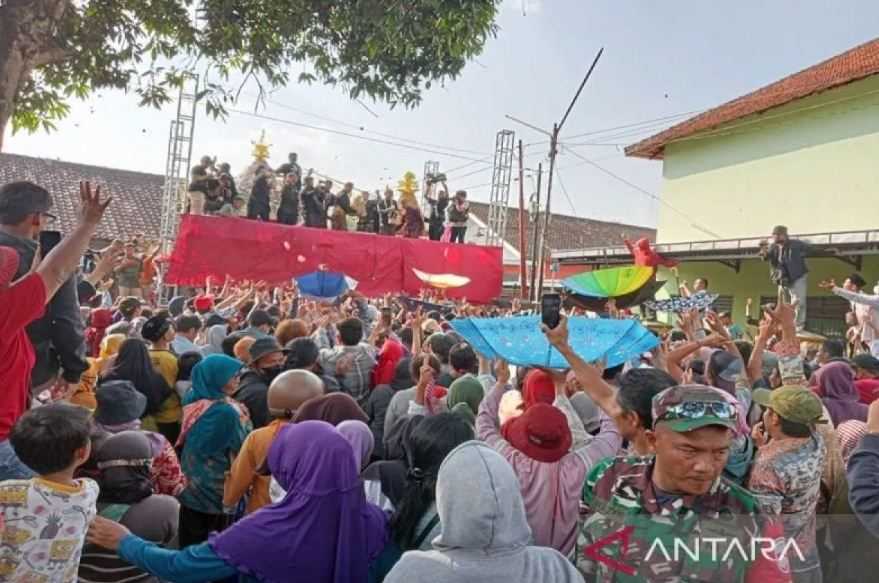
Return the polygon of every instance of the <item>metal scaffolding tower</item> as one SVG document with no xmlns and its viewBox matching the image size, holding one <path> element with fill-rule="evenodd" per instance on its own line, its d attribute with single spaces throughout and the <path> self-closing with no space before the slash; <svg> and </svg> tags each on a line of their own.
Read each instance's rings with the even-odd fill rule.
<svg viewBox="0 0 879 583">
<path fill-rule="evenodd" d="M 488 223 L 488 232 L 486 236 L 486 245 L 501 246 L 505 240 L 509 201 L 510 185 L 512 176 L 515 133 L 510 130 L 500 130 L 496 137 L 496 142 L 490 200 Z"/>
<path fill-rule="evenodd" d="M 196 110 L 196 101 L 199 78 L 196 74 L 186 73 L 179 93 L 176 118 L 171 121 L 162 202 L 162 208 L 160 232 L 163 252 L 168 253 L 173 247 L 177 233 L 179 218 L 185 207 L 186 191 L 191 160 Z"/>
<path fill-rule="evenodd" d="M 440 163 L 437 161 L 429 160 L 425 162 L 422 183 L 421 194 L 422 192 L 421 201 L 421 205 L 422 211 L 426 217 L 429 210 L 429 205 L 427 201 L 428 185 L 428 180 L 431 176 L 439 173 L 439 169 Z"/>
</svg>

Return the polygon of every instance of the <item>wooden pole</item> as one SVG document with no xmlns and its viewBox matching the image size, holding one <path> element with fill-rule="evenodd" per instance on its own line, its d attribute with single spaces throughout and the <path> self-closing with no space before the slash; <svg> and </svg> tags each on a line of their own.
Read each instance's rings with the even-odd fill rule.
<svg viewBox="0 0 879 583">
<path fill-rule="evenodd" d="M 529 297 L 532 301 L 536 301 L 534 294 L 536 291 L 536 280 L 538 265 L 538 245 L 540 230 L 540 204 L 542 180 L 542 161 L 538 165 L 537 191 L 536 195 L 534 224 L 533 243 L 531 251 L 531 268 L 530 291 Z"/>
<path fill-rule="evenodd" d="M 521 139 L 518 142 L 519 174 L 519 240 L 520 262 L 520 299 L 525 300 L 528 293 L 526 259 L 527 251 L 527 226 L 525 218 L 524 172 L 523 143 Z"/>
</svg>

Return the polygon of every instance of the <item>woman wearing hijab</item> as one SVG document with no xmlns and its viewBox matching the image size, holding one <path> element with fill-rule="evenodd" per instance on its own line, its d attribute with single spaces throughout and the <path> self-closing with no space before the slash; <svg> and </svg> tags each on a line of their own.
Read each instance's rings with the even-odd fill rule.
<svg viewBox="0 0 879 583">
<path fill-rule="evenodd" d="M 311 420 L 319 420 L 327 422 L 334 426 L 338 426 L 342 422 L 348 420 L 357 420 L 366 423 L 370 420 L 354 399 L 346 393 L 332 393 L 307 401 L 298 411 L 294 423 Z"/>
<path fill-rule="evenodd" d="M 461 444 L 474 439 L 473 428 L 458 416 L 450 413 L 443 413 L 426 419 L 413 430 L 409 440 L 407 460 L 408 468 L 406 478 L 407 486 L 391 520 L 392 537 L 402 550 L 430 550 L 433 539 L 441 533 L 441 527 L 435 505 L 437 479 L 441 464 L 448 454 Z"/>
<path fill-rule="evenodd" d="M 337 430 L 349 443 L 353 449 L 357 465 L 358 471 L 362 471 L 369 463 L 374 447 L 374 438 L 369 428 L 364 422 L 357 420 L 349 420 L 341 422 L 337 427 Z"/>
<path fill-rule="evenodd" d="M 447 398 L 447 405 L 450 411 L 464 418 L 471 426 L 475 424 L 475 419 L 479 410 L 479 406 L 484 397 L 484 389 L 482 383 L 475 377 L 471 375 L 466 375 L 457 379 L 451 384 Z"/>
<path fill-rule="evenodd" d="M 97 504 L 98 516 L 118 523 L 128 529 L 136 536 L 159 545 L 168 545 L 177 535 L 179 504 L 175 499 L 169 496 L 153 494 L 153 484 L 151 480 L 151 445 L 146 435 L 137 431 L 124 431 L 108 437 L 95 453 L 99 473 L 98 478 L 100 493 Z M 87 544 L 83 551 L 79 569 L 79 581 L 85 583 L 154 583 L 157 579 L 116 555 L 110 555 L 95 545 Z"/>
<path fill-rule="evenodd" d="M 228 326 L 225 324 L 218 324 L 208 328 L 207 332 L 205 336 L 206 343 L 201 349 L 202 356 L 207 356 L 211 354 L 224 354 L 223 347 L 223 341 L 226 337 L 228 333 Z"/>
<path fill-rule="evenodd" d="M 414 581 L 429 581 L 433 583 L 455 583 L 469 581 L 485 583 L 508 583 L 512 581 L 525 581 L 537 583 L 581 583 L 582 578 L 570 562 L 554 549 L 531 546 L 531 535 L 516 475 L 508 463 L 490 447 L 478 441 L 469 441 L 455 448 L 441 464 L 437 477 L 436 494 L 437 513 L 443 526 L 442 532 L 433 542 L 434 550 L 407 552 L 385 579 L 386 583 L 408 583 Z"/>
<path fill-rule="evenodd" d="M 528 374 L 536 384 L 545 385 L 548 379 L 553 382 L 557 392 L 556 406 L 539 401 L 527 408 L 521 416 L 508 420 L 502 428 L 498 426 L 498 409 L 509 379 L 509 368 L 504 364 L 497 369 L 497 384 L 482 401 L 476 423 L 477 437 L 495 449 L 510 463 L 519 479 L 528 520 L 537 545 L 551 547 L 567 555 L 574 547 L 579 509 L 578 497 L 588 471 L 603 458 L 615 455 L 621 444 L 618 428 L 609 417 L 602 415 L 599 434 L 589 440 L 581 421 L 566 395 L 563 380 L 556 383 L 548 373 L 538 370 Z"/>
<path fill-rule="evenodd" d="M 163 377 L 153 367 L 148 350 L 144 342 L 138 339 L 130 338 L 122 343 L 111 367 L 101 376 L 100 383 L 123 380 L 132 382 L 139 393 L 144 395 L 147 400 L 146 416 L 151 416 L 159 410 L 163 402 L 171 393 L 171 389 Z"/>
<path fill-rule="evenodd" d="M 177 446 L 182 448 L 181 463 L 189 483 L 179 497 L 181 505 L 180 518 L 180 547 L 204 542 L 211 531 L 218 530 L 223 526 L 223 496 L 225 475 L 230 469 L 232 460 L 241 447 L 251 427 L 242 415 L 242 407 L 231 400 L 230 395 L 237 391 L 242 362 L 225 355 L 210 355 L 194 367 L 192 377 L 193 385 L 183 400 L 183 424 Z"/>
<path fill-rule="evenodd" d="M 854 373 L 851 367 L 847 362 L 838 361 L 828 363 L 822 366 L 816 373 L 819 394 L 825 407 L 829 413 L 834 426 L 838 426 L 846 421 L 855 420 L 866 422 L 867 418 L 868 406 L 860 402 L 859 394 L 854 383 Z"/>
<path fill-rule="evenodd" d="M 92 357 L 98 357 L 101 350 L 101 344 L 107 329 L 112 323 L 112 310 L 105 308 L 100 308 L 92 311 L 89 320 L 89 326 L 85 332 L 85 339 L 87 350 L 87 356 Z"/>
<path fill-rule="evenodd" d="M 418 415 L 401 417 L 394 425 L 386 437 L 385 444 L 385 460 L 373 462 L 363 471 L 364 487 L 366 492 L 367 500 L 387 511 L 393 512 L 403 499 L 407 486 L 407 477 L 411 447 L 411 435 L 425 417 Z"/>
<path fill-rule="evenodd" d="M 294 418 L 293 423 L 298 423 L 306 421 L 324 421 L 336 427 L 345 421 L 354 420 L 366 423 L 368 418 L 354 399 L 345 393 L 332 393 L 330 394 L 310 399 L 301 406 Z M 286 492 L 273 475 L 269 490 L 272 501 L 276 502 L 285 496 Z"/>
<path fill-rule="evenodd" d="M 383 344 L 380 350 L 377 362 L 372 374 L 372 386 L 390 385 L 396 375 L 396 369 L 397 365 L 406 354 L 405 349 L 402 344 L 388 337 Z"/>
<path fill-rule="evenodd" d="M 408 389 L 414 385 L 410 370 L 411 358 L 402 356 L 395 365 L 392 379 L 386 384 L 377 384 L 370 394 L 365 406 L 364 411 L 369 418 L 368 424 L 372 431 L 375 443 L 374 455 L 378 458 L 384 458 L 384 444 L 385 422 L 389 405 L 394 394 L 399 391 Z"/>
<path fill-rule="evenodd" d="M 285 427 L 271 446 L 267 460 L 270 471 L 289 493 L 279 502 L 266 507 L 236 523 L 223 533 L 211 537 L 210 541 L 181 551 L 164 550 L 135 536 L 116 523 L 97 519 L 89 533 L 90 542 L 118 551 L 121 557 L 165 580 L 193 583 L 220 580 L 236 576 L 245 581 L 283 582 L 295 579 L 312 583 L 349 583 L 366 581 L 370 562 L 379 555 L 387 540 L 387 521 L 383 511 L 365 501 L 352 448 L 333 426 L 323 422 L 308 421 Z"/>
</svg>

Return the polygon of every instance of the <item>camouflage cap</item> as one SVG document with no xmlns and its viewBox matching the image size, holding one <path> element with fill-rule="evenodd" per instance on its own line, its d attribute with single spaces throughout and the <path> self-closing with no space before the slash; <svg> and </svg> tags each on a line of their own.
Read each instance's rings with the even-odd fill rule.
<svg viewBox="0 0 879 583">
<path fill-rule="evenodd" d="M 766 389 L 757 389 L 752 392 L 753 401 L 773 411 L 781 417 L 790 421 L 806 425 L 826 423 L 822 418 L 823 408 L 820 399 L 809 389 L 799 386 L 787 386 L 770 391 Z"/>
<path fill-rule="evenodd" d="M 705 426 L 716 425 L 736 429 L 737 408 L 726 399 L 721 391 L 715 388 L 701 385 L 683 385 L 668 388 L 655 396 L 652 401 L 653 426 L 663 423 L 675 432 L 688 432 Z"/>
</svg>

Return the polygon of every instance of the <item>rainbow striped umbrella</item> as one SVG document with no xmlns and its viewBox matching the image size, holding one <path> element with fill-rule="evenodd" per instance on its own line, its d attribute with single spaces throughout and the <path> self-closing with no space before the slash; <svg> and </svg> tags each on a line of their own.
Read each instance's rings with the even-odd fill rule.
<svg viewBox="0 0 879 583">
<path fill-rule="evenodd" d="M 639 289 L 647 283 L 653 275 L 654 271 L 652 267 L 636 266 L 622 267 L 588 271 L 563 279 L 563 286 L 575 293 L 589 297 L 607 298 L 623 296 Z"/>
</svg>

